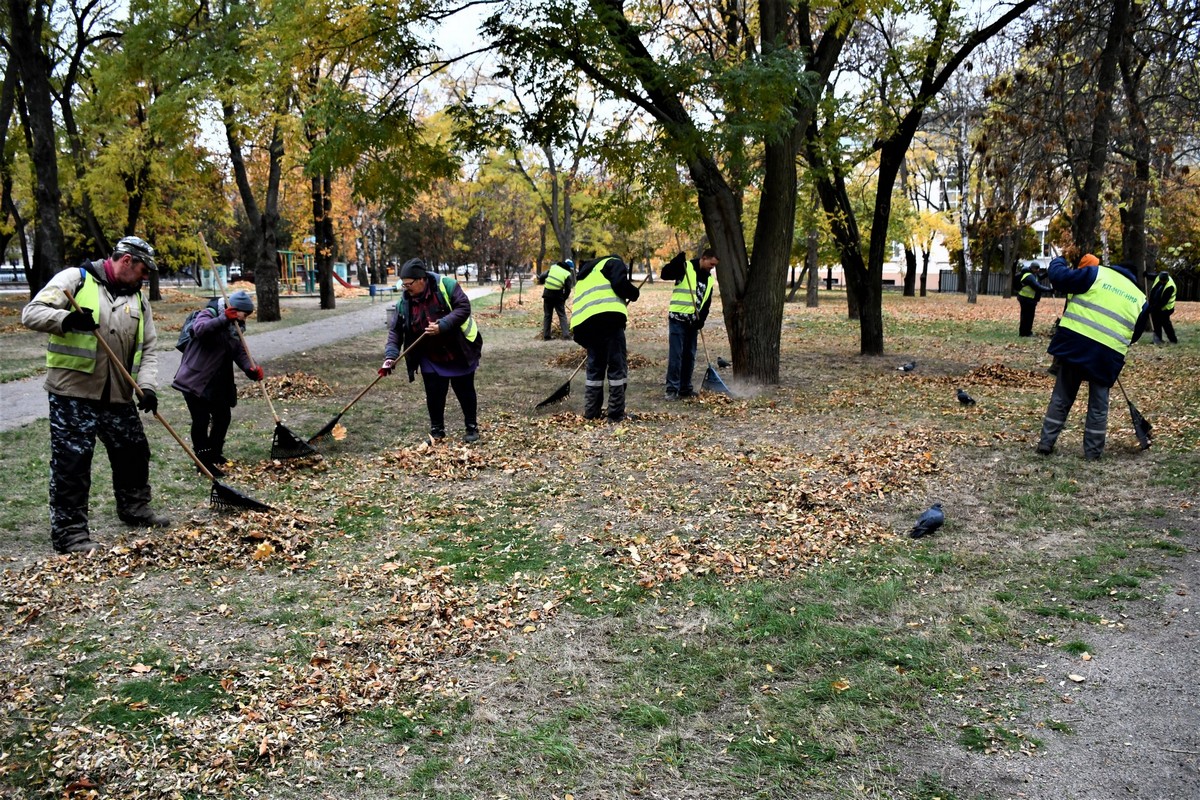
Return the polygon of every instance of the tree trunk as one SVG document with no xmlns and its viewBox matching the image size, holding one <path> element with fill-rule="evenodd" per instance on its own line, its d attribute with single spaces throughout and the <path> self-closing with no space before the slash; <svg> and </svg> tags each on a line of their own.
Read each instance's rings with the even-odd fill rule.
<svg viewBox="0 0 1200 800">
<path fill-rule="evenodd" d="M 903 296 L 910 297 L 915 296 L 916 284 L 917 256 L 909 243 L 905 243 L 904 250 L 906 267 L 905 268 Z"/>
<path fill-rule="evenodd" d="M 57 160 L 57 132 L 55 128 L 50 80 L 53 64 L 41 47 L 46 21 L 46 7 L 36 0 L 7 0 L 10 27 L 9 54 L 18 71 L 22 86 L 27 111 L 31 166 L 34 173 L 34 195 L 37 211 L 32 269 L 27 275 L 31 299 L 45 285 L 53 274 L 64 267 L 64 238 L 59 215 L 61 200 Z"/>
<path fill-rule="evenodd" d="M 311 177 L 311 186 L 314 244 L 314 268 L 317 274 L 317 281 L 320 300 L 319 305 L 322 310 L 335 309 L 336 300 L 333 284 L 333 251 L 334 245 L 332 233 L 331 204 L 331 173 L 325 173 Z"/>
<path fill-rule="evenodd" d="M 1081 193 L 1077 199 L 1078 209 L 1071 223 L 1073 240 L 1080 254 L 1095 251 L 1099 243 L 1098 234 L 1101 219 L 1100 194 L 1107 158 L 1113 114 L 1113 97 L 1117 85 L 1119 60 L 1123 49 L 1127 25 L 1129 21 L 1131 0 L 1113 0 L 1112 13 L 1098 71 L 1092 133 L 1086 163 L 1086 175 Z"/>
<path fill-rule="evenodd" d="M 819 271 L 816 229 L 815 223 L 809 230 L 806 257 L 808 268 L 806 299 L 806 308 L 817 308 L 819 304 L 819 296 L 818 292 L 819 282 Z"/>
<path fill-rule="evenodd" d="M 1131 63 L 1131 48 L 1127 45 L 1123 47 L 1120 65 L 1122 80 L 1128 111 L 1128 125 L 1134 153 L 1133 175 L 1127 178 L 1122 190 L 1121 217 L 1122 224 L 1123 262 L 1132 265 L 1135 276 L 1140 281 L 1147 264 L 1146 219 L 1151 179 L 1151 138 L 1140 96 L 1140 73 L 1136 71 Z M 1133 10 L 1132 15 L 1139 15 L 1141 10 Z"/>
<path fill-rule="evenodd" d="M 921 297 L 927 297 L 927 284 L 928 270 L 931 257 L 931 250 L 926 247 L 921 250 L 922 264 L 919 285 L 919 293 Z"/>
</svg>

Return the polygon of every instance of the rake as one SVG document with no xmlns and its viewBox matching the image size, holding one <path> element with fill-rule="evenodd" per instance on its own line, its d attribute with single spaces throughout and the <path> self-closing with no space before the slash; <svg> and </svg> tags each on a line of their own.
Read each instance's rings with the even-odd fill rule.
<svg viewBox="0 0 1200 800">
<path fill-rule="evenodd" d="M 284 425 L 274 406 L 264 381 L 257 381 L 275 422 L 275 426 L 270 455 L 272 459 L 284 460 L 309 456 L 317 454 L 316 449 L 300 438 Z M 204 249 L 210 268 L 227 307 L 229 302 L 224 284 L 220 277 L 211 253 L 202 234 L 198 235 Z M 253 366 L 257 365 L 250 352 L 240 324 L 233 324 L 247 358 Z"/>
<path fill-rule="evenodd" d="M 324 426 L 306 441 L 310 445 L 332 432 L 342 416 L 385 376 L 380 374 L 348 403 Z M 394 359 L 397 363 L 407 355 L 428 333 L 423 332 L 420 336 Z"/>
<path fill-rule="evenodd" d="M 158 420 L 192 460 L 200 471 L 211 481 L 210 504 L 218 510 L 237 510 L 272 511 L 272 507 L 228 486 L 221 484 L 174 429 L 156 409 L 152 415 Z M 107 342 L 97 333 L 93 331 L 99 345 L 103 348 L 112 364 L 116 365 L 123 376 L 129 383 L 139 398 L 145 397 L 143 391 Z M 73 307 L 78 311 L 82 310 L 71 291 L 64 289 L 65 294 Z"/>
<path fill-rule="evenodd" d="M 568 378 L 558 389 L 545 399 L 536 405 L 534 409 L 540 409 L 554 403 L 562 400 L 570 395 L 571 382 L 580 369 L 586 364 L 587 359 L 586 354 L 578 365 L 577 365 Z"/>
</svg>

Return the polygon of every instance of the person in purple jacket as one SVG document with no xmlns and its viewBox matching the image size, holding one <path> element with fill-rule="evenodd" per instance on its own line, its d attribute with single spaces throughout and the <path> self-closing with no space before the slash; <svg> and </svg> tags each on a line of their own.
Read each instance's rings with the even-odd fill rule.
<svg viewBox="0 0 1200 800">
<path fill-rule="evenodd" d="M 229 295 L 228 306 L 223 298 L 214 299 L 195 316 L 191 323 L 191 337 L 186 346 L 172 386 L 183 394 L 192 419 L 190 435 L 197 457 L 218 478 L 224 473 L 218 468 L 228 462 L 223 449 L 237 395 L 232 367 L 235 363 L 252 380 L 261 381 L 264 376 L 261 366 L 254 365 L 247 355 L 234 324 L 245 328 L 245 320 L 254 310 L 253 300 L 245 290 L 238 290 Z"/>
<path fill-rule="evenodd" d="M 1089 383 L 1088 407 L 1084 428 L 1083 447 L 1085 459 L 1094 460 L 1102 457 L 1106 439 L 1110 389 L 1121 372 L 1129 346 L 1140 338 L 1146 328 L 1148 317 L 1147 298 L 1138 286 L 1133 272 L 1128 265 L 1102 266 L 1094 255 L 1088 254 L 1081 259 L 1079 268 L 1071 268 L 1065 258 L 1056 257 L 1050 262 L 1049 277 L 1055 289 L 1068 293 L 1069 300 L 1048 349 L 1059 367 L 1055 384 L 1044 419 L 1037 452 L 1047 456 L 1051 454 L 1083 380 Z"/>
<path fill-rule="evenodd" d="M 452 387 L 462 410 L 465 426 L 464 442 L 471 443 L 480 439 L 477 416 L 477 397 L 474 380 L 482 351 L 483 339 L 471 314 L 470 300 L 455 279 L 428 271 L 422 259 L 412 258 L 401 267 L 400 276 L 404 294 L 397 305 L 397 312 L 389 329 L 384 360 L 379 370 L 380 376 L 392 374 L 401 351 L 425 337 L 406 354 L 406 365 L 410 383 L 419 369 L 422 376 L 430 424 L 429 437 L 436 442 L 445 438 L 445 408 L 448 391 Z"/>
</svg>

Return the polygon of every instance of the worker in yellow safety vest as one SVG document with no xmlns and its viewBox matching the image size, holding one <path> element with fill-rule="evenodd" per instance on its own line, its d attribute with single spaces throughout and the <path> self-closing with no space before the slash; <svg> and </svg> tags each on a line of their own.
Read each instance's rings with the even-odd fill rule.
<svg viewBox="0 0 1200 800">
<path fill-rule="evenodd" d="M 627 379 L 627 363 L 625 331 L 628 315 L 627 304 L 638 300 L 641 291 L 630 280 L 629 269 L 620 257 L 614 255 L 583 263 L 575 288 L 572 328 L 573 339 L 587 350 L 584 411 L 585 419 L 599 419 L 602 415 L 605 379 L 610 384 L 607 417 L 610 422 L 620 422 L 626 418 L 625 407 Z"/>
<path fill-rule="evenodd" d="M 543 298 L 543 314 L 542 340 L 551 340 L 553 316 L 557 313 L 562 340 L 571 340 L 570 319 L 566 306 L 566 301 L 570 294 L 575 281 L 574 262 L 569 259 L 552 264 L 545 272 L 537 274 L 536 282 L 544 285 Z"/>
<path fill-rule="evenodd" d="M 1177 288 L 1173 279 L 1165 269 L 1154 275 L 1147 275 L 1154 278 L 1149 294 L 1149 302 L 1150 314 L 1153 326 L 1153 340 L 1155 344 L 1164 344 L 1164 331 L 1167 340 L 1172 344 L 1178 344 L 1176 333 L 1170 318 L 1175 307 Z"/>
<path fill-rule="evenodd" d="M 1059 366 L 1054 389 L 1044 419 L 1037 453 L 1051 455 L 1083 380 L 1089 383 L 1088 409 L 1084 427 L 1083 449 L 1086 460 L 1100 459 L 1105 447 L 1110 389 L 1120 374 L 1129 346 L 1140 338 L 1146 327 L 1148 318 L 1148 300 L 1139 288 L 1133 270 L 1128 265 L 1102 266 L 1092 254 L 1086 254 L 1080 263 L 1091 265 L 1071 268 L 1065 258 L 1057 257 L 1050 262 L 1049 276 L 1054 287 L 1071 295 L 1048 350 Z"/>
<path fill-rule="evenodd" d="M 156 331 L 149 303 L 141 294 L 142 283 L 157 267 L 154 248 L 137 236 L 121 238 L 110 257 L 58 272 L 23 309 L 22 321 L 25 327 L 50 334 L 46 361 L 51 439 L 49 497 L 51 543 L 57 553 L 88 553 L 100 547 L 90 536 L 88 513 L 93 455 L 97 437 L 104 444 L 111 467 L 118 518 L 132 526 L 166 527 L 171 520 L 150 510 L 149 444 L 135 406 L 148 414 L 158 411 Z M 101 336 L 141 390 L 140 397 L 96 338 Z M 78 310 L 67 294 L 74 296 Z"/>
<path fill-rule="evenodd" d="M 687 260 L 681 251 L 661 269 L 661 279 L 675 281 L 668 310 L 669 353 L 665 385 L 665 399 L 673 401 L 697 396 L 692 382 L 699 331 L 703 328 L 710 310 L 715 282 L 713 272 L 719 261 L 714 249 L 704 249 L 699 259 Z"/>
</svg>

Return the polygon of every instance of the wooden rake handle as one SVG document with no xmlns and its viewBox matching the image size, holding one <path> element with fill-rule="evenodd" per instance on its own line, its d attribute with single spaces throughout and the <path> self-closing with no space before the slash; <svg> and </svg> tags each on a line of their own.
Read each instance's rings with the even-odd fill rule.
<svg viewBox="0 0 1200 800">
<path fill-rule="evenodd" d="M 385 376 L 381 374 L 357 395 L 339 412 L 339 416 L 345 413 L 376 385 Z M 397 356 L 394 360 L 397 363 L 402 359 L 419 343 L 428 335 L 428 331 L 424 332 Z"/>
<path fill-rule="evenodd" d="M 110 346 L 98 332 L 94 331 L 92 333 L 106 353 L 111 363 L 115 365 L 131 386 L 139 398 L 144 398 L 144 392 L 115 353 Z M 215 478 L 211 472 L 201 461 L 168 422 L 155 410 L 153 415 L 179 444 L 200 470 L 211 481 L 215 482 Z M 83 312 L 70 289 L 63 290 L 71 305 L 78 311 Z"/>
<path fill-rule="evenodd" d="M 211 252 L 202 233 L 198 233 L 198 237 L 205 252 L 209 267 L 213 273 L 214 281 L 218 286 L 227 307 L 229 302 L 225 287 L 221 280 Z M 266 389 L 265 381 L 256 381 L 259 385 L 264 398 L 267 402 L 274 421 L 277 425 L 281 424 L 281 420 Z M 250 353 L 247 342 L 239 324 L 235 324 L 234 327 L 247 358 L 253 366 L 258 367 L 257 363 Z"/>
</svg>

